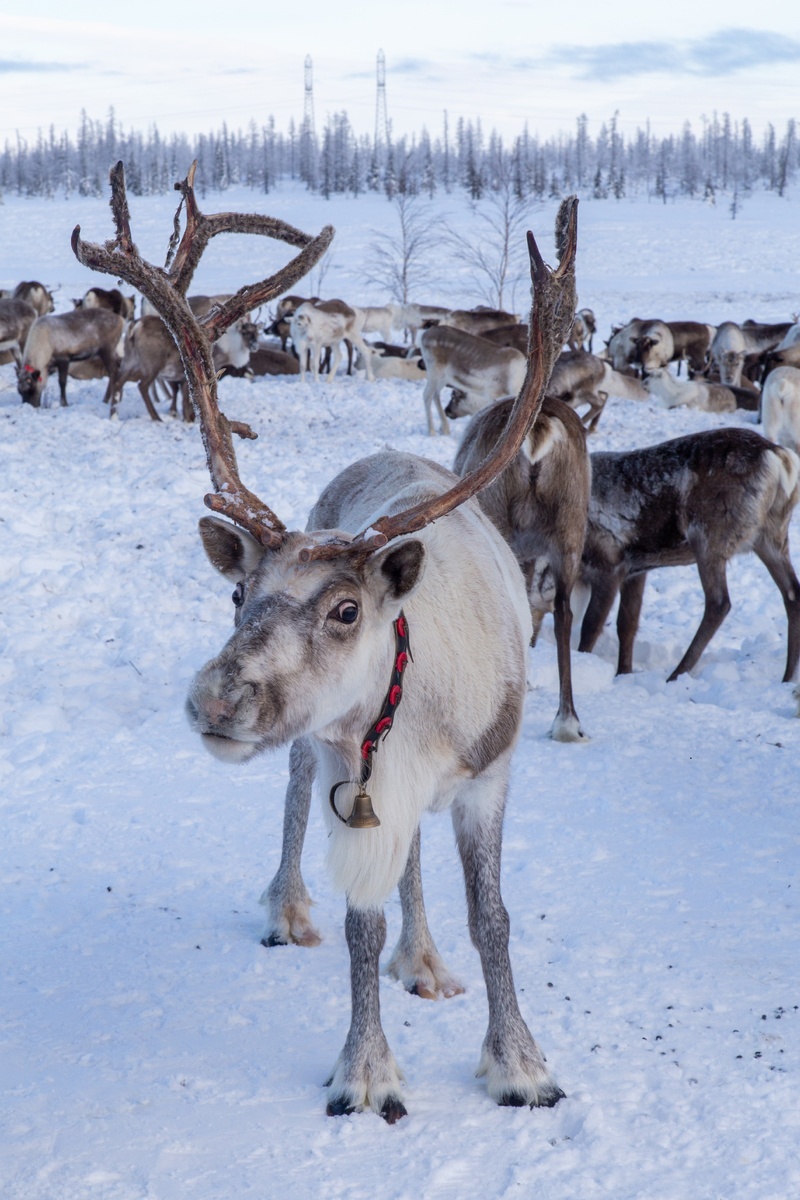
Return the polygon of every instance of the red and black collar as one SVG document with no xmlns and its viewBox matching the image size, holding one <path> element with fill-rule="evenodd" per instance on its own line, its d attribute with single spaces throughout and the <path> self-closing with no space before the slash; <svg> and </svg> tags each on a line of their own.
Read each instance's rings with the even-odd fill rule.
<svg viewBox="0 0 800 1200">
<path fill-rule="evenodd" d="M 394 623 L 395 639 L 395 652 L 392 673 L 389 688 L 378 718 L 366 733 L 360 748 L 361 763 L 358 796 L 365 795 L 364 788 L 372 773 L 373 759 L 381 739 L 385 737 L 392 727 L 395 714 L 403 695 L 402 680 L 403 673 L 411 656 L 407 618 L 402 610 Z M 349 819 L 341 816 L 335 804 L 335 794 L 339 787 L 344 786 L 349 780 L 343 780 L 333 786 L 329 794 L 329 801 L 334 813 L 346 825 Z"/>
</svg>

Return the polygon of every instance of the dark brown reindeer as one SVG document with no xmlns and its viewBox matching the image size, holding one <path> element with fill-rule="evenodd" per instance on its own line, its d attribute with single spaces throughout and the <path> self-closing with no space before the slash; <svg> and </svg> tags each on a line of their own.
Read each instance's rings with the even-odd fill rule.
<svg viewBox="0 0 800 1200">
<path fill-rule="evenodd" d="M 566 742 L 587 741 L 575 709 L 572 689 L 570 639 L 572 626 L 571 593 L 579 577 L 592 479 L 584 426 L 574 411 L 561 401 L 545 396 L 538 420 L 526 437 L 514 461 L 479 494 L 479 503 L 514 551 L 525 576 L 531 607 L 534 645 L 546 611 L 553 611 L 559 674 L 559 706 L 550 735 L 556 740 Z M 454 470 L 460 474 L 472 471 L 502 438 L 512 408 L 512 400 L 501 400 L 476 414 L 467 429 L 456 456 Z"/>
<path fill-rule="evenodd" d="M 618 593 L 620 598 L 617 626 L 619 641 L 618 674 L 632 672 L 633 652 L 647 573 L 657 567 L 696 563 L 705 597 L 704 615 L 691 644 L 668 680 L 692 669 L 731 608 L 726 579 L 726 564 L 733 555 L 751 550 L 762 560 L 781 593 L 788 620 L 788 646 L 784 682 L 794 678 L 800 655 L 800 586 L 789 557 L 787 529 L 800 493 L 798 479 L 800 460 L 790 451 L 773 444 L 750 429 L 728 428 L 698 433 L 642 449 L 618 453 L 592 453 L 592 491 L 581 575 L 591 589 L 591 598 L 583 620 L 579 651 L 592 651 Z"/>
<path fill-rule="evenodd" d="M 132 241 L 121 164 L 112 173 L 112 205 L 117 235 L 104 246 L 84 244 L 76 229 L 72 244 L 81 262 L 132 283 L 155 304 L 177 340 L 200 421 L 215 490 L 205 503 L 236 523 L 205 517 L 200 529 L 211 562 L 235 585 L 236 630 L 220 654 L 197 675 L 186 707 L 208 749 L 229 762 L 243 761 L 262 750 L 294 740 L 287 813 L 295 812 L 293 852 L 298 868 L 308 787 L 315 771 L 331 804 L 326 808 L 331 868 L 349 900 L 345 928 L 351 959 L 352 1013 L 350 1029 L 330 1086 L 328 1112 L 333 1116 L 369 1106 L 391 1123 L 404 1115 L 399 1072 L 380 1024 L 378 963 L 385 936 L 384 899 L 399 882 L 407 935 L 395 960 L 399 971 L 430 961 L 431 943 L 419 889 L 419 820 L 425 809 L 450 806 L 465 876 L 470 932 L 480 954 L 489 998 L 489 1025 L 479 1066 L 493 1098 L 501 1104 L 553 1105 L 562 1097 L 518 1009 L 508 954 L 508 918 L 499 889 L 502 819 L 510 759 L 521 721 L 530 617 L 522 578 L 511 551 L 471 497 L 513 460 L 541 405 L 549 372 L 573 318 L 577 201 L 564 201 L 557 226 L 560 266 L 549 272 L 529 234 L 534 300 L 528 370 L 501 442 L 475 472 L 463 479 L 417 456 L 387 451 L 353 464 L 326 487 L 312 512 L 306 533 L 292 532 L 239 480 L 230 425 L 219 411 L 209 338 L 252 307 L 254 291 L 267 301 L 300 279 L 330 242 L 330 228 L 314 239 L 264 217 L 202 216 L 194 201 L 193 169 L 180 187 L 186 208 L 186 228 L 169 273 L 143 262 Z M 201 324 L 184 302 L 186 283 L 210 235 L 248 223 L 247 231 L 265 233 L 306 247 L 279 276 L 242 290 Z M 473 653 L 462 653 L 467 630 Z M 405 648 L 410 629 L 414 659 Z"/>
</svg>

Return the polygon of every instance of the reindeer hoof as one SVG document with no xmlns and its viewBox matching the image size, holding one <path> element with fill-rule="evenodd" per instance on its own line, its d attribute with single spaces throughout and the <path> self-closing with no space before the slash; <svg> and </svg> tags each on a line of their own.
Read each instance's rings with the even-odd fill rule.
<svg viewBox="0 0 800 1200">
<path fill-rule="evenodd" d="M 544 1107 L 551 1108 L 558 1104 L 560 1100 L 565 1098 L 566 1094 L 554 1084 L 551 1088 L 540 1094 L 536 1101 L 531 1102 L 522 1094 L 515 1092 L 505 1093 L 497 1102 L 499 1106 L 514 1107 L 523 1107 L 527 1106 L 532 1109 L 536 1107 Z"/>
<path fill-rule="evenodd" d="M 289 941 L 284 939 L 277 933 L 273 933 L 268 936 L 263 937 L 260 944 L 266 948 L 271 948 L 279 946 L 285 946 L 289 944 Z"/>
<path fill-rule="evenodd" d="M 327 1103 L 326 1113 L 329 1116 L 348 1116 L 356 1111 L 356 1106 L 343 1097 L 332 1100 Z"/>
<path fill-rule="evenodd" d="M 389 1097 L 384 1103 L 380 1111 L 380 1115 L 388 1124 L 392 1125 L 407 1115 L 407 1111 L 402 1102 L 397 1097 Z"/>
</svg>

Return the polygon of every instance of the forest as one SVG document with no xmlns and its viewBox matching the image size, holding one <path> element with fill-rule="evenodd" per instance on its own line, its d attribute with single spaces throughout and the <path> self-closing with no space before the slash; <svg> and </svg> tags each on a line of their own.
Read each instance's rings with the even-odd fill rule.
<svg viewBox="0 0 800 1200">
<path fill-rule="evenodd" d="M 345 110 L 328 115 L 320 134 L 309 119 L 279 131 L 273 117 L 234 132 L 224 124 L 217 130 L 191 137 L 185 134 L 162 135 L 154 124 L 146 133 L 122 127 L 112 108 L 102 121 L 84 114 L 74 138 L 52 126 L 31 141 L 19 136 L 0 151 L 0 194 L 47 198 L 104 195 L 110 165 L 124 159 L 129 193 L 137 196 L 167 194 L 193 158 L 198 160 L 198 191 L 219 193 L 238 185 L 266 194 L 287 180 L 300 180 L 310 191 L 326 197 L 384 191 L 387 196 L 463 192 L 476 202 L 489 192 L 509 187 L 518 199 L 555 199 L 573 192 L 596 200 L 640 196 L 667 202 L 679 196 L 698 197 L 714 204 L 719 193 L 726 196 L 733 218 L 742 200 L 757 189 L 784 196 L 800 167 L 796 122 L 792 118 L 782 132 L 770 123 L 759 138 L 748 120 L 734 121 L 727 112 L 703 118 L 699 130 L 686 120 L 680 132 L 658 137 L 647 124 L 626 137 L 616 112 L 593 136 L 587 116 L 578 116 L 574 131 L 543 139 L 530 133 L 527 126 L 510 142 L 494 131 L 485 134 L 480 120 L 450 122 L 445 110 L 440 131 L 434 135 L 426 128 L 411 136 L 380 138 L 356 133 Z"/>
</svg>

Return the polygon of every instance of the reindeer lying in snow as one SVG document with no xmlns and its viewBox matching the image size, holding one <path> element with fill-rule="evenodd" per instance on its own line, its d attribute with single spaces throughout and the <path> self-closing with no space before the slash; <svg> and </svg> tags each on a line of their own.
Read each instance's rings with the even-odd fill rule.
<svg viewBox="0 0 800 1200">
<path fill-rule="evenodd" d="M 121 164 L 112 173 L 112 209 L 118 229 L 113 247 L 83 244 L 76 229 L 72 243 L 80 261 L 138 283 L 160 305 L 165 322 L 180 342 L 186 371 L 201 419 L 215 491 L 208 505 L 238 523 L 206 517 L 200 527 L 210 562 L 235 585 L 236 630 L 218 656 L 197 673 L 187 703 L 191 721 L 208 749 L 227 762 L 242 762 L 262 750 L 293 741 L 285 849 L 302 889 L 277 891 L 281 913 L 303 898 L 299 861 L 310 781 L 316 771 L 323 787 L 332 873 L 349 900 L 345 928 L 351 960 L 351 1026 L 330 1085 L 328 1111 L 333 1116 L 369 1106 L 391 1123 L 405 1115 L 399 1072 L 380 1023 L 378 967 L 386 929 L 382 906 L 395 884 L 400 886 L 405 928 L 393 963 L 404 979 L 441 978 L 421 899 L 418 825 L 424 811 L 450 807 L 464 871 L 470 932 L 480 954 L 489 1003 L 489 1025 L 479 1066 L 493 1098 L 502 1105 L 555 1105 L 562 1095 L 519 1011 L 508 954 L 508 917 L 500 895 L 501 834 L 510 760 L 521 722 L 530 618 L 524 583 L 511 551 L 471 497 L 509 463 L 536 419 L 548 374 L 574 310 L 575 200 L 563 202 L 557 226 L 560 267 L 551 274 L 529 234 L 534 300 L 531 324 L 540 353 L 529 369 L 500 447 L 463 481 L 436 464 L 409 454 L 381 453 L 351 465 L 326 487 L 312 511 L 307 532 L 288 532 L 271 510 L 240 483 L 231 442 L 231 424 L 219 414 L 208 338 L 182 298 L 199 254 L 193 247 L 212 223 L 198 211 L 193 191 L 194 168 L 181 186 L 188 222 L 169 274 L 141 261 L 130 233 Z M 313 241 L 280 221 L 250 217 L 248 231 L 266 233 L 305 247 L 276 279 L 242 290 L 216 315 L 213 333 L 241 315 L 245 292 L 266 300 L 304 275 L 330 244 L 330 227 Z M 244 224 L 240 213 L 215 218 L 213 232 Z"/>
<path fill-rule="evenodd" d="M 758 411 L 758 393 L 743 388 L 729 387 L 704 381 L 696 378 L 687 382 L 682 382 L 673 377 L 666 367 L 652 368 L 643 382 L 648 393 L 662 400 L 666 408 L 684 405 L 710 412 L 733 412 L 739 409 Z"/>
<path fill-rule="evenodd" d="M 414 382 L 424 382 L 426 378 L 426 368 L 423 360 L 419 357 L 400 357 L 396 355 L 385 355 L 369 346 L 366 353 L 370 356 L 372 375 L 374 379 L 399 379 Z M 365 369 L 365 360 L 363 354 L 358 354 L 355 365 L 357 369 Z"/>
<path fill-rule="evenodd" d="M 752 550 L 763 562 L 781 592 L 789 625 L 785 682 L 794 679 L 800 656 L 800 586 L 788 554 L 788 524 L 799 497 L 800 460 L 792 452 L 770 443 L 750 429 L 730 428 L 698 433 L 642 449 L 619 453 L 592 453 L 592 486 L 581 576 L 591 589 L 591 598 L 583 620 L 579 651 L 592 651 L 619 592 L 620 598 L 617 626 L 619 641 L 618 674 L 630 673 L 647 572 L 658 567 L 696 563 L 705 595 L 705 612 L 694 638 L 669 680 L 693 668 L 730 609 L 725 566 L 733 555 Z"/>
</svg>

